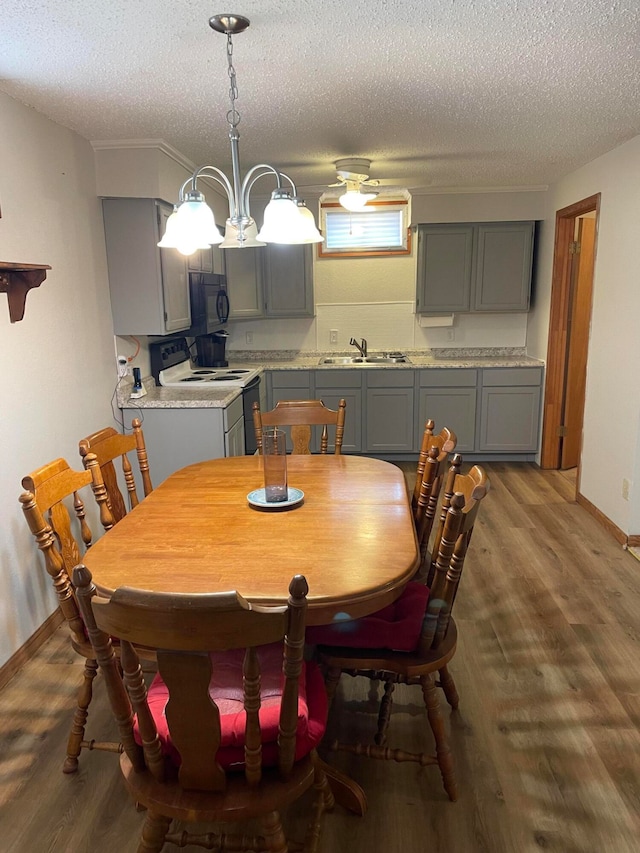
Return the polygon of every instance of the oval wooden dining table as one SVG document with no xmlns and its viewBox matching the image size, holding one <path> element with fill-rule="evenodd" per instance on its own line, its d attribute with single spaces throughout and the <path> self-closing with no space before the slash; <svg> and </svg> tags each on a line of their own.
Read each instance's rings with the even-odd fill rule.
<svg viewBox="0 0 640 853">
<path fill-rule="evenodd" d="M 108 595 L 121 585 L 156 591 L 197 594 L 235 590 L 254 603 L 285 603 L 292 576 L 303 573 L 309 585 L 307 625 L 325 625 L 336 619 L 355 618 L 372 613 L 396 599 L 419 565 L 419 551 L 403 473 L 391 463 L 366 457 L 323 455 L 287 456 L 288 486 L 303 490 L 304 500 L 291 508 L 259 509 L 248 503 L 247 494 L 264 486 L 261 456 L 220 458 L 195 464 L 173 473 L 89 549 L 84 560 L 99 591 Z M 353 781 L 327 765 L 336 799 L 360 814 L 366 809 L 364 794 Z"/>
</svg>

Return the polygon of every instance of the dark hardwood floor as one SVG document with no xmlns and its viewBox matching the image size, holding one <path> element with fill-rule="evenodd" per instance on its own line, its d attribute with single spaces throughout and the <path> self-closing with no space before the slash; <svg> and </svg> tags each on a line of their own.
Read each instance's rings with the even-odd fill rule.
<svg viewBox="0 0 640 853">
<path fill-rule="evenodd" d="M 451 714 L 442 697 L 460 786 L 460 800 L 453 805 L 446 799 L 437 768 L 379 762 L 339 753 L 327 757 L 363 784 L 369 799 L 369 812 L 361 819 L 338 809 L 325 816 L 321 851 L 437 853 L 523 853 L 543 850 L 567 853 L 631 853 L 640 849 L 640 562 L 620 547 L 574 499 L 575 483 L 559 472 L 545 472 L 530 464 L 487 464 L 492 489 L 481 508 L 456 605 L 460 644 L 451 666 L 461 698 L 460 709 Z M 83 663 L 70 648 L 64 626 L 0 693 L 0 850 L 15 853 L 134 853 L 144 816 L 136 812 L 121 783 L 116 755 L 83 752 L 79 774 L 67 778 L 61 772 L 69 722 Z M 329 732 L 347 740 L 357 727 L 374 728 L 376 704 L 364 679 L 342 679 Z M 406 747 L 430 741 L 419 688 L 399 687 L 389 739 L 391 746 Z M 91 737 L 114 740 L 114 729 L 99 677 L 91 713 Z M 288 814 L 289 823 L 300 824 L 299 811 Z"/>
</svg>

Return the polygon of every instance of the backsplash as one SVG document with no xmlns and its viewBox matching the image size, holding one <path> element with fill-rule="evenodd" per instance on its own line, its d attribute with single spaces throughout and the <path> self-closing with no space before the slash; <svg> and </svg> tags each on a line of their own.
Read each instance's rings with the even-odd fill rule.
<svg viewBox="0 0 640 853">
<path fill-rule="evenodd" d="M 456 356 L 478 348 L 498 352 L 515 349 L 522 349 L 526 346 L 527 314 L 456 314 L 448 326 L 421 326 L 412 301 L 342 303 L 317 303 L 315 317 L 295 319 L 258 319 L 251 321 L 235 321 L 229 324 L 230 337 L 227 342 L 227 351 L 236 354 L 240 350 L 253 353 L 278 351 L 335 353 L 353 351 L 349 344 L 350 338 L 365 338 L 371 351 L 398 351 L 453 350 Z"/>
</svg>

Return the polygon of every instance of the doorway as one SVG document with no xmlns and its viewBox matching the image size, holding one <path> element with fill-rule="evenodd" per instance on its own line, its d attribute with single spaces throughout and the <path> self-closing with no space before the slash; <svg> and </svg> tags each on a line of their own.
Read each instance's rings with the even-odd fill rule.
<svg viewBox="0 0 640 853">
<path fill-rule="evenodd" d="M 541 455 L 541 468 L 577 469 L 576 488 L 578 490 L 586 379 L 586 369 L 592 300 L 593 278 L 600 198 L 597 194 L 556 212 L 556 222 L 550 317 Z"/>
</svg>

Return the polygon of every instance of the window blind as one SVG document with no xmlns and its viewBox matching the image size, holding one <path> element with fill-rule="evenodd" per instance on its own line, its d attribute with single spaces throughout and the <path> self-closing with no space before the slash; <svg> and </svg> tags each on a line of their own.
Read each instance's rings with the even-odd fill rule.
<svg viewBox="0 0 640 853">
<path fill-rule="evenodd" d="M 403 210 L 394 209 L 372 209 L 366 212 L 325 211 L 325 241 L 326 249 L 335 251 L 357 249 L 390 249 L 404 246 Z"/>
</svg>

